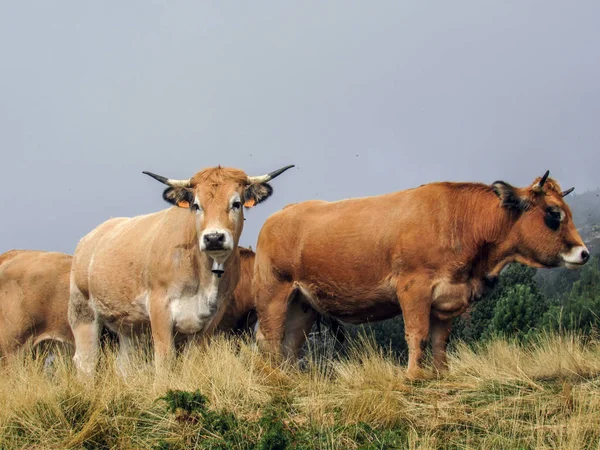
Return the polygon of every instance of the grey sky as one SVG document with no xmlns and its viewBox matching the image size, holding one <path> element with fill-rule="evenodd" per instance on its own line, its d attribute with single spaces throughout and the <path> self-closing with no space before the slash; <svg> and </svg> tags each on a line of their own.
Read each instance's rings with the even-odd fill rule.
<svg viewBox="0 0 600 450">
<path fill-rule="evenodd" d="M 600 157 L 600 1 L 550 1 L 354 2 L 350 1 L 254 2 L 139 1 L 115 2 L 70 1 L 48 2 L 20 0 L 0 3 L 0 115 L 1 187 L 0 253 L 15 247 L 73 252 L 79 239 L 107 218 L 148 213 L 164 208 L 161 185 L 140 173 L 145 169 L 176 178 L 188 177 L 202 168 L 218 164 L 242 168 L 250 174 L 263 173 L 291 163 L 298 167 L 273 181 L 274 197 L 248 212 L 241 244 L 254 245 L 263 220 L 286 204 L 314 198 L 331 199 L 380 194 L 439 180 L 494 182 L 497 178 L 523 186 L 548 168 L 565 188 L 574 185 L 579 193 L 597 186 Z"/>
</svg>

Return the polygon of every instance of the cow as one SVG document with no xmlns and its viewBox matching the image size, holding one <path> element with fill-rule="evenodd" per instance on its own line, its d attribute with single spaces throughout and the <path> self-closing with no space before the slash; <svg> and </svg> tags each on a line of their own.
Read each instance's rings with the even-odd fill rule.
<svg viewBox="0 0 600 450">
<path fill-rule="evenodd" d="M 257 317 L 255 304 L 252 292 L 252 286 L 254 271 L 255 253 L 249 248 L 238 247 L 240 255 L 241 268 L 239 281 L 236 287 L 232 298 L 217 328 L 223 333 L 237 335 L 244 334 L 253 334 L 257 324 Z M 346 340 L 346 335 L 342 325 L 334 319 L 320 316 L 317 319 L 317 325 L 320 325 L 321 318 L 326 323 L 331 334 L 341 343 Z"/>
<path fill-rule="evenodd" d="M 71 272 L 68 317 L 76 343 L 74 362 L 80 374 L 91 375 L 97 362 L 98 333 L 102 324 L 119 336 L 118 367 L 125 376 L 132 347 L 140 334 L 148 330 L 152 336 L 156 371 L 169 368 L 177 340 L 199 341 L 212 334 L 219 322 L 239 278 L 240 260 L 237 249 L 244 222 L 243 207 L 250 208 L 270 197 L 273 190 L 268 182 L 293 166 L 289 165 L 266 175 L 252 177 L 238 169 L 216 167 L 204 169 L 187 180 L 174 180 L 149 172 L 142 172 L 168 186 L 163 193 L 163 199 L 174 206 L 156 213 L 130 218 L 114 218 L 105 222 L 81 239 L 75 250 Z"/>
<path fill-rule="evenodd" d="M 240 276 L 232 297 L 218 326 L 219 330 L 225 333 L 241 334 L 244 333 L 251 333 L 256 323 L 256 315 L 255 306 L 251 290 L 254 269 L 255 253 L 250 249 L 238 247 L 240 262 Z"/>
<path fill-rule="evenodd" d="M 74 341 L 67 317 L 69 294 L 69 278 L 72 256 L 63 253 L 28 250 L 12 250 L 0 255 L 0 354 L 7 359 L 14 356 L 20 348 L 28 344 L 35 348 L 44 343 L 59 343 L 68 350 L 72 349 Z"/>
<path fill-rule="evenodd" d="M 526 188 L 518 188 L 500 180 L 490 185 L 479 183 L 439 182 L 389 194 L 331 202 L 312 200 L 288 206 L 268 218 L 261 230 L 258 238 L 253 286 L 259 325 L 257 337 L 260 348 L 272 356 L 294 358 L 317 314 L 332 316 L 344 322 L 356 324 L 381 320 L 402 314 L 409 351 L 407 378 L 415 379 L 430 375 L 422 369 L 422 357 L 430 334 L 435 368 L 440 374 L 447 369 L 446 346 L 453 319 L 463 313 L 471 302 L 479 299 L 508 263 L 517 262 L 539 268 L 565 267 L 578 268 L 588 261 L 589 253 L 576 229 L 570 209 L 563 199 L 573 188 L 563 192 L 557 182 L 546 173 Z"/>
</svg>

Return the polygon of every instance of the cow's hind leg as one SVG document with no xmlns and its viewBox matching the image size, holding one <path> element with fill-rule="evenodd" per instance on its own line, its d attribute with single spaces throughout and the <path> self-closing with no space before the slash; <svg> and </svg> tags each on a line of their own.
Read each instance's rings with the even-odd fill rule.
<svg viewBox="0 0 600 450">
<path fill-rule="evenodd" d="M 286 320 L 289 300 L 294 291 L 291 282 L 283 282 L 277 281 L 269 286 L 258 286 L 256 291 L 257 305 L 258 327 L 256 338 L 259 348 L 270 356 L 277 359 L 283 356 L 282 347 L 282 343 L 285 331 Z"/>
<path fill-rule="evenodd" d="M 98 358 L 99 338 L 101 328 L 101 324 L 95 312 L 90 303 L 90 299 L 79 290 L 77 286 L 71 285 L 70 297 L 68 311 L 68 318 L 75 340 L 75 353 L 73 359 L 75 365 L 79 372 L 87 376 L 91 376 L 95 370 Z"/>
<path fill-rule="evenodd" d="M 316 310 L 300 301 L 301 294 L 297 293 L 289 303 L 286 316 L 285 329 L 283 343 L 283 353 L 286 358 L 290 358 L 297 359 L 308 334 L 310 331 L 317 316 Z"/>
</svg>

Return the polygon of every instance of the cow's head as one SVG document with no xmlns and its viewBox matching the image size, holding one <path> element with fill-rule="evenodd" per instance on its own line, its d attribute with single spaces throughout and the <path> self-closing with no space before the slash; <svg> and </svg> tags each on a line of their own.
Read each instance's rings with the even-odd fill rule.
<svg viewBox="0 0 600 450">
<path fill-rule="evenodd" d="M 244 219 L 242 206 L 249 208 L 264 201 L 272 194 L 273 190 L 268 182 L 293 166 L 289 165 L 266 175 L 252 177 L 247 175 L 244 171 L 236 169 L 216 167 L 202 170 L 189 179 L 185 180 L 178 180 L 170 179 L 148 172 L 144 173 L 169 186 L 163 193 L 163 199 L 180 208 L 188 209 L 196 218 L 196 225 L 199 247 L 200 251 L 209 255 L 217 264 L 222 265 L 237 245 L 242 231 Z"/>
<path fill-rule="evenodd" d="M 571 210 L 564 200 L 565 196 L 572 192 L 574 188 L 563 191 L 555 180 L 548 178 L 549 170 L 543 176 L 536 179 L 531 186 L 524 188 L 517 188 L 501 181 L 495 182 L 492 187 L 500 199 L 502 207 L 510 211 L 515 215 L 516 221 L 510 239 L 517 253 L 516 261 L 536 267 L 553 267 L 564 266 L 571 269 L 580 267 L 588 261 L 590 255 L 579 234 L 574 224 Z"/>
</svg>

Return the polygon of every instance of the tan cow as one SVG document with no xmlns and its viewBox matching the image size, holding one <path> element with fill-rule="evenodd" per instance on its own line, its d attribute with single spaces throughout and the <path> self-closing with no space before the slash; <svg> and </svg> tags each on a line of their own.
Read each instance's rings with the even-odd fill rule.
<svg viewBox="0 0 600 450">
<path fill-rule="evenodd" d="M 527 188 L 518 188 L 501 181 L 488 185 L 476 183 L 431 183 L 417 188 L 384 195 L 333 202 L 309 201 L 289 206 L 268 218 L 258 238 L 254 285 L 259 323 L 257 338 L 262 348 L 276 355 L 294 356 L 318 312 L 354 324 L 385 319 L 403 313 L 409 351 L 408 376 L 413 379 L 423 376 L 421 365 L 423 350 L 431 333 L 435 367 L 441 370 L 446 368 L 446 347 L 452 319 L 464 312 L 470 302 L 481 297 L 487 284 L 495 280 L 504 266 L 514 261 L 536 267 L 579 267 L 587 262 L 589 254 L 573 223 L 571 211 L 562 198 L 572 190 L 563 192 L 547 173 Z"/>
<path fill-rule="evenodd" d="M 51 341 L 63 343 L 69 346 L 73 344 L 73 336 L 67 320 L 67 314 L 69 295 L 69 276 L 72 257 L 63 253 L 26 250 L 13 250 L 0 255 L 0 353 L 4 356 L 11 356 L 24 345 L 30 343 L 35 347 L 41 343 Z"/>
<path fill-rule="evenodd" d="M 267 175 L 252 178 L 241 170 L 217 167 L 203 170 L 187 180 L 172 180 L 147 172 L 143 172 L 169 186 L 163 193 L 163 198 L 176 206 L 156 213 L 132 218 L 116 218 L 103 223 L 80 241 L 75 251 L 71 274 L 69 320 L 76 342 L 75 363 L 82 373 L 92 374 L 97 360 L 99 326 L 104 325 L 118 334 L 120 346 L 118 364 L 123 372 L 134 341 L 139 333 L 150 326 L 157 369 L 167 366 L 173 354 L 175 340 L 181 336 L 188 338 L 211 334 L 218 324 L 224 311 L 225 300 L 231 296 L 239 278 L 240 260 L 236 250 L 244 221 L 242 206 L 251 207 L 267 199 L 273 192 L 268 182 L 292 166 L 287 166 Z"/>
</svg>

